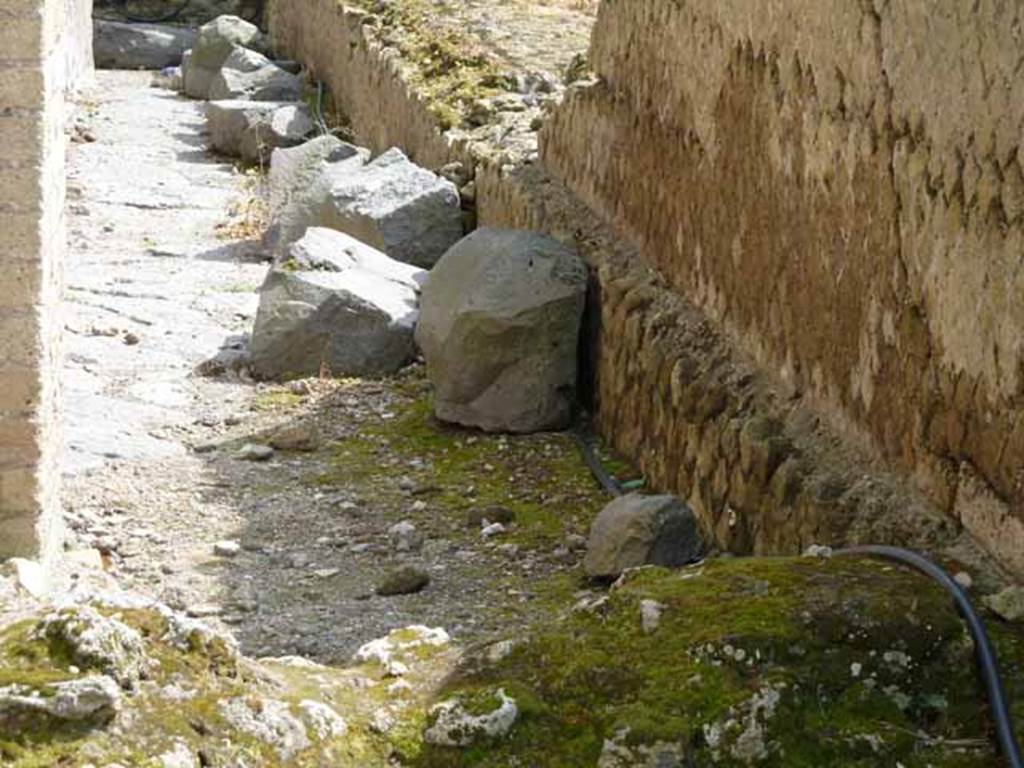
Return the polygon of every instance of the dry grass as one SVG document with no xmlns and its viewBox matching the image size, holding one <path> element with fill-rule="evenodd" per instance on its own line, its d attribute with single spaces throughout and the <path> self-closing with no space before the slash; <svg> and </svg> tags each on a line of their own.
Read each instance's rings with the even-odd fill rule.
<svg viewBox="0 0 1024 768">
<path fill-rule="evenodd" d="M 227 212 L 227 221 L 217 224 L 216 233 L 218 238 L 224 240 L 255 240 L 261 238 L 269 223 L 269 207 L 263 189 L 265 174 L 263 168 L 254 168 L 245 170 L 239 198 L 230 205 Z"/>
</svg>

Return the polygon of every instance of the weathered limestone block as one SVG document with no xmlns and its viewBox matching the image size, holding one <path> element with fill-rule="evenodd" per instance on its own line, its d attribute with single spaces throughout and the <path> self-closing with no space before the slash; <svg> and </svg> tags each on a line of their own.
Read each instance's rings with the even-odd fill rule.
<svg viewBox="0 0 1024 768">
<path fill-rule="evenodd" d="M 318 137 L 297 147 L 273 150 L 268 178 L 268 192 L 271 221 L 264 239 L 269 250 L 276 255 L 282 255 L 291 244 L 300 239 L 314 220 L 317 212 L 329 193 L 332 178 L 354 171 L 363 165 L 369 157 L 369 151 L 341 141 L 332 135 Z"/>
<path fill-rule="evenodd" d="M 231 16 L 221 16 L 200 27 L 196 41 L 190 54 L 183 63 L 184 93 L 191 98 L 204 99 L 209 98 L 210 87 L 227 59 L 237 47 L 259 50 L 265 46 L 262 34 L 256 26 L 237 17 Z"/>
<path fill-rule="evenodd" d="M 161 24 L 120 23 L 96 19 L 93 24 L 93 50 L 97 68 L 114 69 L 160 69 L 181 64 L 183 54 L 195 44 L 196 32 L 190 28 Z"/>
<path fill-rule="evenodd" d="M 556 241 L 528 231 L 481 229 L 451 247 L 431 272 L 423 291 L 422 312 L 416 335 L 427 362 L 428 374 L 435 386 L 435 413 L 440 419 L 492 431 L 528 432 L 565 427 L 569 421 L 577 377 L 576 350 L 586 284 L 586 269 L 575 253 Z"/>
<path fill-rule="evenodd" d="M 284 264 L 271 269 L 263 286 L 251 344 L 251 364 L 255 373 L 262 378 L 291 378 L 329 372 L 336 375 L 377 375 L 395 372 L 415 355 L 413 332 L 418 312 L 418 291 L 426 272 L 393 260 L 382 253 L 342 233 L 320 228 L 310 228 L 302 239 L 293 245 Z"/>
<path fill-rule="evenodd" d="M 207 104 L 206 113 L 211 145 L 216 151 L 251 162 L 268 160 L 274 149 L 299 145 L 313 131 L 314 126 L 307 106 L 303 104 L 272 102 L 229 101 L 214 101 Z"/>
<path fill-rule="evenodd" d="M 322 207 L 315 223 L 343 231 L 374 246 L 397 260 L 425 268 L 433 266 L 444 253 L 463 236 L 459 194 L 454 184 L 413 163 L 398 148 L 392 148 L 353 173 L 345 174 L 333 181 L 329 198 Z"/>
<path fill-rule="evenodd" d="M 270 101 L 282 102 L 297 101 L 301 98 L 301 78 L 272 63 L 269 63 L 256 69 L 248 70 L 233 69 L 226 66 L 221 68 L 209 84 L 208 98 L 212 100 L 233 100 Z"/>
</svg>

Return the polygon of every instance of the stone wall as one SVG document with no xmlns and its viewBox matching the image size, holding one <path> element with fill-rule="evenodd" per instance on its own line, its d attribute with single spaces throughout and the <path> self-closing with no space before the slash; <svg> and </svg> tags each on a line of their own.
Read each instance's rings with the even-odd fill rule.
<svg viewBox="0 0 1024 768">
<path fill-rule="evenodd" d="M 865 298 L 864 281 L 885 259 L 879 244 L 894 245 L 897 220 L 877 224 L 895 193 L 862 169 L 848 172 L 846 208 L 824 208 L 836 228 L 818 219 L 817 198 L 800 206 L 800 220 L 787 208 L 757 208 L 769 200 L 795 201 L 807 185 L 808 169 L 794 170 L 805 154 L 786 147 L 785 173 L 779 178 L 767 171 L 784 147 L 774 140 L 739 151 L 769 125 L 747 117 L 772 104 L 802 126 L 792 103 L 783 110 L 779 93 L 761 94 L 746 108 L 736 93 L 720 127 L 715 110 L 728 106 L 713 94 L 724 86 L 676 62 L 673 34 L 641 45 L 637 42 L 684 12 L 678 2 L 605 3 L 593 43 L 598 69 L 630 68 L 621 79 L 574 87 L 541 132 L 541 164 L 458 140 L 440 130 L 396 50 L 378 44 L 364 29 L 365 14 L 334 0 L 273 0 L 268 24 L 278 53 L 299 59 L 327 83 L 358 141 L 379 150 L 398 144 L 418 162 L 436 168 L 456 159 L 475 168 L 477 214 L 482 225 L 536 228 L 575 246 L 591 266 L 593 275 L 583 355 L 585 392 L 603 435 L 643 470 L 651 489 L 674 491 L 687 498 L 721 547 L 735 552 L 794 553 L 811 544 L 883 542 L 938 549 L 957 541 L 961 528 L 952 514 L 951 490 L 936 494 L 934 476 L 954 483 L 962 516 L 980 534 L 988 527 L 1013 531 L 1006 507 L 966 460 L 936 461 L 937 470 L 919 476 L 931 500 L 893 469 L 919 468 L 888 450 L 883 459 L 872 431 L 823 386 L 850 334 L 840 299 Z M 917 310 L 910 306 L 886 317 L 879 305 L 872 332 L 884 342 L 909 330 L 900 358 L 922 356 L 914 346 Z M 787 368 L 772 357 L 776 342 L 800 335 L 816 339 L 821 362 L 793 359 Z M 710 169 L 711 152 L 679 115 L 706 114 L 730 159 Z M 717 245 L 736 216 L 744 223 L 725 263 L 718 254 L 693 259 L 694 231 Z M 741 41 L 721 65 L 735 77 L 752 77 L 763 57 Z M 877 397 L 892 397 L 893 356 L 875 364 Z M 834 146 L 849 154 L 873 147 L 866 125 Z M 998 551 L 1004 562 L 1024 573 L 1019 541 Z M 774 313 L 757 322 L 739 323 L 759 300 Z M 814 261 L 841 242 L 836 269 Z M 704 41 L 683 37 L 694 49 L 723 43 L 712 30 Z M 845 35 L 851 16 L 833 13 L 834 34 Z M 830 274 L 838 285 L 825 295 L 817 284 Z M 666 229 L 673 219 L 687 222 L 681 232 Z M 871 60 L 849 68 L 858 74 Z M 827 175 L 835 188 L 838 169 Z"/>
<path fill-rule="evenodd" d="M 599 81 L 574 92 L 541 133 L 544 166 L 628 238 L 674 293 L 691 301 L 800 403 L 812 406 L 852 445 L 859 445 L 915 480 L 937 506 L 958 519 L 1007 565 L 1024 574 L 1024 173 L 1018 147 L 1024 126 L 1024 81 L 1016 32 L 1024 21 L 1024 8 L 1014 3 L 817 0 L 719 0 L 713 3 L 633 0 L 602 3 L 590 59 Z M 687 462 L 691 443 L 678 432 L 661 438 L 637 435 L 637 442 L 667 447 L 662 481 Z M 614 387 L 615 408 L 630 410 L 616 426 L 649 429 L 647 409 L 664 410 L 669 402 L 640 403 Z M 612 365 L 609 374 L 623 377 L 622 365 Z M 677 372 L 684 387 L 689 375 L 685 366 Z M 649 343 L 635 328 L 633 342 Z"/>
<path fill-rule="evenodd" d="M 0 166 L 0 268 L 4 275 L 4 288 L 0 295 L 0 559 L 16 555 L 46 558 L 57 545 L 59 473 L 58 386 L 60 322 L 58 318 L 65 239 L 64 215 L 66 94 L 75 82 L 91 68 L 91 0 L 6 0 L 0 10 L 0 132 L 5 144 Z"/>
<path fill-rule="evenodd" d="M 298 59 L 329 89 L 339 111 L 346 117 L 355 138 L 378 153 L 394 146 L 401 147 L 415 162 L 436 169 L 461 153 L 449 143 L 439 130 L 423 99 L 419 98 L 402 75 L 403 63 L 395 48 L 388 48 L 368 35 L 365 30 L 366 12 L 335 0 L 270 0 L 266 14 L 273 47 L 278 54 Z"/>
</svg>

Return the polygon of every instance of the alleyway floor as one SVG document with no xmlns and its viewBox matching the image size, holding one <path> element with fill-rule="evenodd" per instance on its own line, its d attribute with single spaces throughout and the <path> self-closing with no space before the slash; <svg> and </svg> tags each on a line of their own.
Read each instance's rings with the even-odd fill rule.
<svg viewBox="0 0 1024 768">
<path fill-rule="evenodd" d="M 230 371 L 210 378 L 195 370 L 250 330 L 265 269 L 258 242 L 232 240 L 232 212 L 246 208 L 257 178 L 204 151 L 202 105 L 150 86 L 150 74 L 103 72 L 82 105 L 78 141 L 72 150 L 69 210 L 73 251 L 66 297 L 67 517 L 74 547 L 97 547 L 120 584 L 230 627 L 248 654 L 302 654 L 327 662 L 345 661 L 359 644 L 412 622 L 445 627 L 458 641 L 469 642 L 515 627 L 581 588 L 576 547 L 604 500 L 566 435 L 502 438 L 442 428 L 430 416 L 428 384 L 415 365 L 393 380 L 371 381 L 316 379 L 284 386 L 256 384 Z M 424 569 L 432 582 L 418 594 L 376 597 L 375 586 L 390 571 L 404 565 Z M 398 552 L 387 531 L 403 519 L 412 522 L 425 543 Z M 504 534 L 482 538 L 480 518 L 508 516 L 516 517 Z M 247 444 L 280 446 L 267 462 L 242 459 Z M 215 543 L 238 542 L 238 555 L 219 556 Z"/>
</svg>

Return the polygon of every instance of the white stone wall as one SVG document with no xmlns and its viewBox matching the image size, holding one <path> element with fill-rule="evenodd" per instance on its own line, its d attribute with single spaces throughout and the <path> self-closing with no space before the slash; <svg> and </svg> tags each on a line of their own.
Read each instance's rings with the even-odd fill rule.
<svg viewBox="0 0 1024 768">
<path fill-rule="evenodd" d="M 0 559 L 17 555 L 48 559 L 59 543 L 59 472 L 56 461 L 59 451 L 58 384 L 60 328 L 58 314 L 66 240 L 64 217 L 67 95 L 74 84 L 91 70 L 91 0 L 4 0 L 0 10 L 0 134 L 4 145 L 0 157 L 0 271 L 4 283 L 0 295 Z"/>
</svg>

